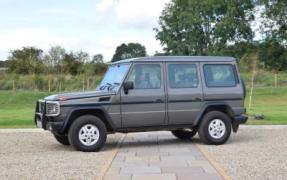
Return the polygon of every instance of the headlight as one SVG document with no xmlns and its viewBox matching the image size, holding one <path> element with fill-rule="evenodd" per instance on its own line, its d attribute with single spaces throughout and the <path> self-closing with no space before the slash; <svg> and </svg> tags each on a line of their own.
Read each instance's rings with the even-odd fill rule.
<svg viewBox="0 0 287 180">
<path fill-rule="evenodd" d="M 55 101 L 47 101 L 46 104 L 46 115 L 49 116 L 58 116 L 60 113 L 60 106 L 59 102 Z"/>
</svg>

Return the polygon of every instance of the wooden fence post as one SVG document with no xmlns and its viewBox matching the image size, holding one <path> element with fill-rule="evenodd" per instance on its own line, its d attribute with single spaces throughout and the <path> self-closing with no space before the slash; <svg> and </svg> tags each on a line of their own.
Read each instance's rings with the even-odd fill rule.
<svg viewBox="0 0 287 180">
<path fill-rule="evenodd" d="M 85 82 L 84 77 L 82 82 L 83 84 L 82 83 L 83 86 L 82 88 L 84 92 L 85 88 Z"/>
<path fill-rule="evenodd" d="M 51 89 L 50 79 L 49 77 L 48 84 L 48 90 L 50 93 Z"/>
<path fill-rule="evenodd" d="M 13 80 L 13 91 L 15 91 L 15 80 Z"/>
</svg>

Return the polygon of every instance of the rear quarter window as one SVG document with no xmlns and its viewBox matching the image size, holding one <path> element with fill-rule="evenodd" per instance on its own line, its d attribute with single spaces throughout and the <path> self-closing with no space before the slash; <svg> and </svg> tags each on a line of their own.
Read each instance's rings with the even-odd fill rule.
<svg viewBox="0 0 287 180">
<path fill-rule="evenodd" d="M 234 71 L 233 65 L 231 64 L 205 64 L 203 67 L 205 79 L 206 86 L 209 87 L 232 87 L 236 86 L 236 77 Z"/>
</svg>

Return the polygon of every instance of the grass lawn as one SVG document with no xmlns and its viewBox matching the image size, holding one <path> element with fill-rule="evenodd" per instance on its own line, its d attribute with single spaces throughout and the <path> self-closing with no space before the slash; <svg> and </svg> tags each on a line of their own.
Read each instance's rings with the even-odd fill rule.
<svg viewBox="0 0 287 180">
<path fill-rule="evenodd" d="M 250 109 L 247 110 L 248 114 L 250 117 L 248 124 L 287 124 L 287 87 L 281 87 L 279 88 L 256 88 L 254 89 L 252 105 Z M 265 118 L 264 120 L 255 120 L 251 117 L 256 114 L 262 114 L 266 117 Z M 245 103 L 247 109 L 248 107 L 249 98 L 249 94 L 248 93 Z"/>
<path fill-rule="evenodd" d="M 3 128 L 9 128 L 30 127 L 35 127 L 34 124 L 33 120 L 35 108 L 35 103 L 37 99 L 40 99 L 48 95 L 49 95 L 49 93 L 28 91 L 0 91 L 0 127 Z"/>
<path fill-rule="evenodd" d="M 0 91 L 0 128 L 8 128 L 31 127 L 35 127 L 33 120 L 34 115 L 35 101 L 50 94 L 46 92 L 42 92 L 32 91 L 31 92 L 25 91 Z M 248 113 L 251 117 L 247 124 L 287 124 L 287 87 L 281 87 L 279 88 L 255 88 L 254 91 L 253 102 L 250 110 L 248 109 Z M 252 116 L 256 114 L 263 114 L 266 118 L 263 120 L 253 120 Z M 248 108 L 248 104 L 249 96 L 247 93 L 246 102 L 246 108 Z"/>
</svg>

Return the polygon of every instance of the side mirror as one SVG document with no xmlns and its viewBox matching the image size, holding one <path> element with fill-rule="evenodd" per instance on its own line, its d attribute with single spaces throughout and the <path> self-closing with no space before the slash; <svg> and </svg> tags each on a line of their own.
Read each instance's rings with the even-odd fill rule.
<svg viewBox="0 0 287 180">
<path fill-rule="evenodd" d="M 127 92 L 131 89 L 135 89 L 134 88 L 133 82 L 129 81 L 125 82 L 124 81 L 123 87 L 124 93 L 127 94 L 129 93 Z"/>
</svg>

